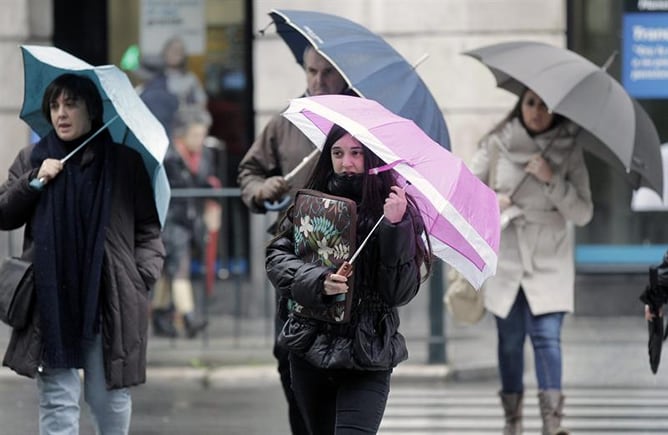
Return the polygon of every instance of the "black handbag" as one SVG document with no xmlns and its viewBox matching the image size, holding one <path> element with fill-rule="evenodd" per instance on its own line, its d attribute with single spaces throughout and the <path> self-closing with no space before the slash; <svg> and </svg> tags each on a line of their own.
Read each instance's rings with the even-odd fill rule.
<svg viewBox="0 0 668 435">
<path fill-rule="evenodd" d="M 34 295 L 34 279 L 32 263 L 28 261 L 15 257 L 9 257 L 4 259 L 0 265 L 0 320 L 13 328 L 20 329 L 24 327 L 29 323 Z"/>
</svg>

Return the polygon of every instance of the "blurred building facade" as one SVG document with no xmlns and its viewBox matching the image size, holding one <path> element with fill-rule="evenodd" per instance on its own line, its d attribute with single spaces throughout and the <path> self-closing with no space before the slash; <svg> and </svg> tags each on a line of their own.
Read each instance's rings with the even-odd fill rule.
<svg viewBox="0 0 668 435">
<path fill-rule="evenodd" d="M 289 100 L 304 92 L 304 75 L 286 45 L 276 34 L 267 14 L 272 9 L 310 9 L 344 16 L 363 25 L 382 36 L 410 62 L 415 62 L 427 53 L 428 59 L 418 66 L 418 71 L 442 109 L 450 132 L 453 151 L 467 160 L 473 155 L 478 139 L 506 114 L 515 103 L 517 97 L 496 88 L 492 75 L 481 64 L 460 53 L 477 47 L 508 40 L 529 39 L 571 48 L 600 65 L 619 44 L 619 29 L 623 0 L 227 0 L 99 0 L 5 0 L 1 30 L 0 54 L 4 60 L 0 67 L 0 129 L 3 133 L 0 155 L 0 173 L 4 175 L 18 150 L 29 141 L 30 131 L 18 117 L 23 97 L 22 61 L 19 48 L 21 44 L 56 45 L 93 64 L 113 63 L 118 65 L 129 47 L 140 42 L 144 34 L 142 26 L 153 25 L 142 14 L 161 10 L 167 22 L 171 11 L 196 5 L 202 12 L 203 51 L 191 53 L 189 65 L 204 83 L 210 99 L 209 107 L 214 119 L 212 132 L 225 146 L 220 152 L 220 176 L 228 187 L 234 187 L 236 164 L 269 117 L 283 109 Z M 633 214 L 629 209 L 631 190 L 610 176 L 606 168 L 591 161 L 592 183 L 597 203 L 595 222 L 577 233 L 578 242 L 584 244 L 666 244 L 668 240 L 662 225 L 663 214 Z M 267 237 L 265 230 L 272 217 L 249 215 L 239 201 L 230 200 L 223 229 L 229 236 L 223 243 L 230 258 L 243 260 L 242 273 L 247 273 L 260 290 L 264 284 L 263 247 Z M 17 252 L 19 236 L 12 233 L 0 233 L 0 254 Z M 660 123 L 661 102 L 654 102 L 650 112 L 662 133 L 665 129 Z M 614 62 L 609 71 L 618 77 L 619 64 Z M 129 72 L 132 81 L 141 81 L 141 75 Z"/>
</svg>

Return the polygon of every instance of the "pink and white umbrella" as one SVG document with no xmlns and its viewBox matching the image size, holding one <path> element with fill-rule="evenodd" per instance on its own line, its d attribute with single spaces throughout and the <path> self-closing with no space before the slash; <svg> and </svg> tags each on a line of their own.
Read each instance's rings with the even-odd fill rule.
<svg viewBox="0 0 668 435">
<path fill-rule="evenodd" d="M 283 115 L 300 129 L 317 147 L 322 148 L 327 134 L 333 124 L 338 124 L 363 144 L 400 175 L 401 182 L 406 184 L 406 190 L 417 202 L 435 253 L 440 258 L 462 273 L 474 287 L 479 288 L 488 277 L 495 275 L 500 236 L 499 210 L 496 194 L 471 173 L 463 161 L 435 142 L 412 121 L 394 114 L 373 100 L 341 95 L 326 95 L 293 99 Z"/>
</svg>

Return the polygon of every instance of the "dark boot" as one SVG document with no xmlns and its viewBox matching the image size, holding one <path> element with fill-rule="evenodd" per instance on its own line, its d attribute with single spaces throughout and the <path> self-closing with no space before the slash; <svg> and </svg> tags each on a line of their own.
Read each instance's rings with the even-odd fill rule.
<svg viewBox="0 0 668 435">
<path fill-rule="evenodd" d="M 172 311 L 169 309 L 153 309 L 152 314 L 153 332 L 155 336 L 161 337 L 174 338 L 178 335 L 177 331 L 172 321 Z"/>
<path fill-rule="evenodd" d="M 542 435 L 567 435 L 571 434 L 568 430 L 561 427 L 561 421 L 563 417 L 563 413 L 564 397 L 560 390 L 543 390 L 538 393 L 540 412 L 543 423 Z"/>
<path fill-rule="evenodd" d="M 507 393 L 499 392 L 499 393 L 504 411 L 505 423 L 503 435 L 520 435 L 522 432 L 522 411 L 523 393 Z"/>
<path fill-rule="evenodd" d="M 183 319 L 186 335 L 189 338 L 194 338 L 197 334 L 205 329 L 208 325 L 208 321 L 197 317 L 194 312 L 184 314 Z"/>
</svg>

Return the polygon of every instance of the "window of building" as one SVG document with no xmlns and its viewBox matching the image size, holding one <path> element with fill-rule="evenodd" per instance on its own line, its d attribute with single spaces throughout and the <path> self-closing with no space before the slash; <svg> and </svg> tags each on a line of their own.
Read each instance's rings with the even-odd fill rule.
<svg viewBox="0 0 668 435">
<path fill-rule="evenodd" d="M 591 223 L 577 230 L 577 242 L 580 249 L 587 246 L 609 245 L 609 252 L 614 252 L 615 247 L 635 247 L 633 256 L 627 258 L 617 258 L 617 262 L 657 263 L 661 257 L 656 255 L 668 245 L 668 227 L 666 223 L 667 211 L 633 211 L 631 205 L 633 190 L 616 171 L 611 170 L 609 166 L 591 155 L 587 155 L 587 164 L 590 172 L 592 193 L 594 202 L 594 217 Z M 608 69 L 608 73 L 621 82 L 622 19 L 625 4 L 623 0 L 569 0 L 568 5 L 568 47 L 598 65 L 603 65 L 612 56 L 616 56 Z M 665 116 L 668 110 L 668 101 L 664 99 L 637 99 L 655 123 L 661 142 L 665 142 L 668 137 L 668 123 Z"/>
</svg>

